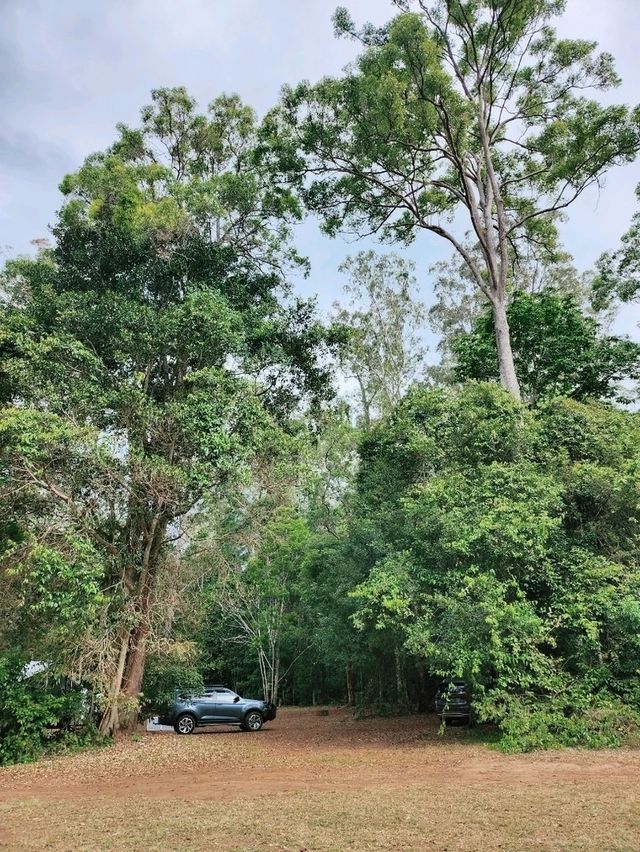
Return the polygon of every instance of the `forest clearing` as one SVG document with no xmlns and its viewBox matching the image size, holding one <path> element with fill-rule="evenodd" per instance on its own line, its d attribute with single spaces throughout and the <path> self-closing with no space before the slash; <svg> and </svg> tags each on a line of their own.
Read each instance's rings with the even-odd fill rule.
<svg viewBox="0 0 640 852">
<path fill-rule="evenodd" d="M 279 1 L 149 0 L 103 3 L 0 0 L 0 36 L 11 94 L 0 149 L 0 850 L 268 852 L 640 850 L 640 125 L 637 0 L 348 0 Z"/>
<path fill-rule="evenodd" d="M 599 751 L 569 750 L 506 756 L 478 743 L 465 727 L 450 728 L 440 737 L 435 715 L 356 719 L 347 710 L 331 708 L 325 717 L 312 708 L 283 709 L 258 735 L 225 728 L 202 729 L 192 737 L 151 732 L 121 739 L 112 747 L 0 770 L 0 848 L 11 850 L 161 850 L 169 848 L 196 850 L 406 850 L 417 849 L 478 850 L 628 850 L 636 848 L 640 829 L 640 750 Z"/>
</svg>

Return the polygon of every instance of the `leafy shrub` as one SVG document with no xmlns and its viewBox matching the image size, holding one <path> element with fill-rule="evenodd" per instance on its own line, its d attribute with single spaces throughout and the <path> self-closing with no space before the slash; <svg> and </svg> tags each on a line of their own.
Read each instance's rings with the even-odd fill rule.
<svg viewBox="0 0 640 852">
<path fill-rule="evenodd" d="M 499 748 L 507 753 L 527 752 L 539 749 L 550 749 L 562 747 L 575 747 L 598 748 L 616 747 L 635 739 L 640 735 L 640 713 L 614 699 L 602 700 L 585 707 L 575 706 L 570 696 L 562 700 L 538 699 L 535 703 L 513 698 L 509 703 L 508 711 L 500 722 L 501 737 L 498 743 Z"/>
<path fill-rule="evenodd" d="M 102 742 L 86 712 L 84 696 L 79 691 L 56 695 L 55 690 L 47 685 L 45 674 L 38 674 L 27 678 L 23 676 L 25 660 L 15 656 L 0 656 L 0 765 L 33 761 L 43 754 L 78 748 L 85 745 Z"/>
<path fill-rule="evenodd" d="M 156 656 L 150 657 L 145 668 L 145 674 L 142 688 L 143 694 L 141 710 L 146 716 L 152 716 L 160 713 L 170 704 L 174 701 L 176 690 L 200 690 L 204 687 L 202 675 L 188 659 L 183 660 L 177 655 L 168 656 Z"/>
<path fill-rule="evenodd" d="M 352 519 L 352 541 L 366 537 L 377 546 L 355 551 L 361 580 L 351 595 L 358 605 L 351 621 L 364 632 L 395 637 L 432 675 L 461 677 L 469 684 L 478 721 L 496 724 L 502 733 L 501 747 L 510 752 L 562 746 L 609 747 L 640 736 L 640 689 L 637 682 L 640 645 L 640 575 L 637 546 L 640 523 L 640 415 L 599 403 L 554 399 L 531 412 L 515 403 L 501 388 L 470 384 L 457 391 L 414 390 L 366 440 L 358 485 L 357 515 Z"/>
</svg>

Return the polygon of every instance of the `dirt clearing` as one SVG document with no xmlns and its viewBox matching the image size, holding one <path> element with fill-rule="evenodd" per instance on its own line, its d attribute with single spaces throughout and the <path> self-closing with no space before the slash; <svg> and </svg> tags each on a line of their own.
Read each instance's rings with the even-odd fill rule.
<svg viewBox="0 0 640 852">
<path fill-rule="evenodd" d="M 246 734 L 230 728 L 205 729 L 189 737 L 158 733 L 122 741 L 114 747 L 0 770 L 0 849 L 102 850 L 386 850 L 640 850 L 640 752 L 628 750 L 595 752 L 566 751 L 507 757 L 471 741 L 465 729 L 453 729 L 438 737 L 436 721 L 431 717 L 355 720 L 344 711 L 333 710 L 325 717 L 308 710 L 284 710 L 258 734 Z"/>
</svg>

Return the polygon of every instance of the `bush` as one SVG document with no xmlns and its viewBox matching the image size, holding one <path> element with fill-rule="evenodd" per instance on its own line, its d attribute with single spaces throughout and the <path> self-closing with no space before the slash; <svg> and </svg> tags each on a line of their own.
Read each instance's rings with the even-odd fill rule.
<svg viewBox="0 0 640 852">
<path fill-rule="evenodd" d="M 141 709 L 144 715 L 151 716 L 159 714 L 170 704 L 175 700 L 175 690 L 201 690 L 204 685 L 201 673 L 187 662 L 171 657 L 163 657 L 157 656 L 149 658 L 145 670 L 145 674 L 142 688 L 143 694 Z"/>
<path fill-rule="evenodd" d="M 501 388 L 470 384 L 458 391 L 412 390 L 389 418 L 375 428 L 364 446 L 351 537 L 376 545 L 353 550 L 361 579 L 352 595 L 358 603 L 352 622 L 371 637 L 391 630 L 432 675 L 462 677 L 470 687 L 478 720 L 499 725 L 504 750 L 518 751 L 565 746 L 609 747 L 640 735 L 640 690 L 637 677 L 640 654 L 640 573 L 637 544 L 640 530 L 640 415 L 597 403 L 555 399 L 530 412 L 515 403 Z"/>
<path fill-rule="evenodd" d="M 45 753 L 59 752 L 101 742 L 94 725 L 88 717 L 84 695 L 78 691 L 61 694 L 47 684 L 44 672 L 25 679 L 23 675 L 26 661 L 15 656 L 0 656 L 0 765 L 32 761 Z"/>
<path fill-rule="evenodd" d="M 604 748 L 617 747 L 636 739 L 640 734 L 640 714 L 628 706 L 615 700 L 600 700 L 588 707 L 578 707 L 556 700 L 539 700 L 535 705 L 519 700 L 511 700 L 508 711 L 500 723 L 501 736 L 497 747 L 508 753 L 530 752 L 534 750 L 567 747 Z"/>
</svg>

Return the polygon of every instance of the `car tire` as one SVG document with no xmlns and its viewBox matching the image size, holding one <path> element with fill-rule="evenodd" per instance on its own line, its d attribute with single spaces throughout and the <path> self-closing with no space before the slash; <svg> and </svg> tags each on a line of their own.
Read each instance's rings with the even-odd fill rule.
<svg viewBox="0 0 640 852">
<path fill-rule="evenodd" d="M 174 725 L 174 729 L 178 735 L 188 735 L 194 732 L 196 725 L 196 720 L 194 716 L 190 714 L 183 714 L 179 716 Z"/>
<path fill-rule="evenodd" d="M 241 728 L 251 732 L 256 732 L 260 730 L 264 723 L 264 719 L 262 715 L 259 711 L 255 710 L 253 711 L 249 711 L 244 718 Z"/>
</svg>

